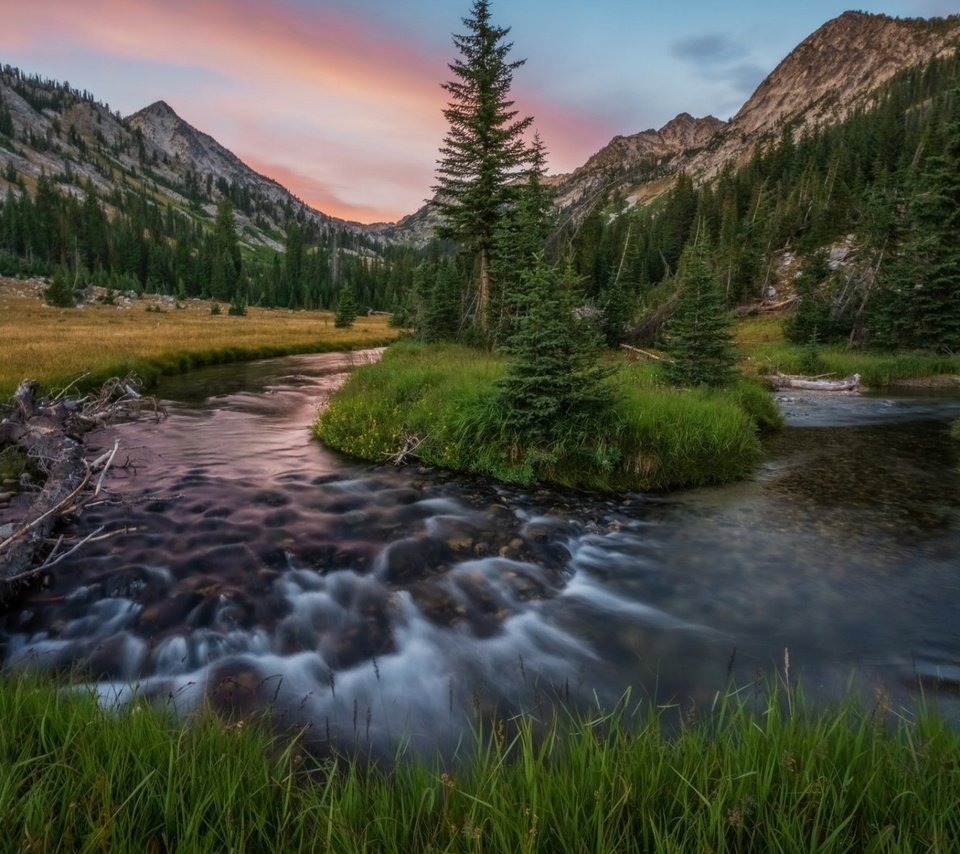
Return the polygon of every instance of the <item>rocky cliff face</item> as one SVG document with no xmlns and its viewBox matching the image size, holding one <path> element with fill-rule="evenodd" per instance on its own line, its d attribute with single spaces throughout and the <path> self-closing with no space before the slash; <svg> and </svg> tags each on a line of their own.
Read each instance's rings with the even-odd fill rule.
<svg viewBox="0 0 960 854">
<path fill-rule="evenodd" d="M 682 113 L 658 130 L 651 129 L 629 136 L 617 136 L 604 148 L 571 174 L 557 180 L 557 203 L 563 208 L 594 204 L 609 192 L 634 183 L 653 173 L 660 164 L 675 156 L 700 148 L 727 124 L 712 116 L 697 119 L 687 113 Z"/>
<path fill-rule="evenodd" d="M 960 36 L 960 16 L 943 19 L 899 19 L 859 12 L 847 12 L 824 25 L 795 48 L 760 85 L 751 97 L 711 144 L 708 150 L 675 164 L 702 178 L 713 177 L 728 160 L 742 162 L 749 157 L 756 142 L 775 138 L 780 126 L 790 122 L 797 136 L 807 127 L 837 123 L 852 111 L 867 104 L 872 94 L 899 71 L 925 63 L 955 50 Z"/>
<path fill-rule="evenodd" d="M 684 112 L 658 131 L 647 131 L 631 136 L 619 137 L 559 183 L 559 202 L 575 216 L 582 215 L 611 192 L 621 192 L 634 201 L 651 199 L 671 186 L 668 178 L 685 170 L 698 182 L 709 181 L 728 163 L 742 164 L 750 157 L 757 143 L 775 142 L 783 125 L 788 123 L 798 137 L 808 127 L 839 122 L 852 111 L 868 104 L 872 94 L 896 73 L 956 50 L 960 37 L 960 16 L 938 19 L 899 19 L 859 12 L 847 12 L 825 24 L 794 49 L 762 83 L 729 123 L 714 118 L 694 119 Z"/>
</svg>

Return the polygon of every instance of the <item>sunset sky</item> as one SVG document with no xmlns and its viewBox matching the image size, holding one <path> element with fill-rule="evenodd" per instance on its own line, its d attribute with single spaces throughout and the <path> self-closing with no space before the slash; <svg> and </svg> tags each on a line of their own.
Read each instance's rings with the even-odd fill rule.
<svg viewBox="0 0 960 854">
<path fill-rule="evenodd" d="M 5 2 L 0 29 L 0 61 L 89 91 L 125 115 L 163 98 L 188 122 L 210 134 L 259 171 L 280 181 L 310 204 L 333 215 L 363 221 L 394 220 L 417 209 L 430 194 L 437 151 L 445 131 L 442 82 L 451 76 L 446 64 L 455 56 L 450 33 L 461 31 L 469 0 L 94 0 Z M 731 117 L 758 84 L 794 46 L 824 22 L 850 7 L 900 16 L 928 16 L 960 13 L 960 0 L 920 0 L 771 2 L 767 0 L 677 0 L 667 3 L 648 0 L 553 0 L 546 2 L 492 0 L 494 22 L 511 28 L 512 58 L 528 60 L 515 76 L 514 95 L 519 109 L 536 117 L 536 125 L 549 149 L 551 172 L 573 170 L 614 136 L 661 126 L 680 111 Z"/>
</svg>

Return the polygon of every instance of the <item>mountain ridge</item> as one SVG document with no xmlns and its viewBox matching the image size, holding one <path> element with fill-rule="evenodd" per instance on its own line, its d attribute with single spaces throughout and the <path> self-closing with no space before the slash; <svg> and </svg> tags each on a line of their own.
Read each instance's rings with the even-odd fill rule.
<svg viewBox="0 0 960 854">
<path fill-rule="evenodd" d="M 28 184 L 34 184 L 41 174 L 54 178 L 64 191 L 81 195 L 80 184 L 89 181 L 103 197 L 124 188 L 148 192 L 159 201 L 185 211 L 199 209 L 212 218 L 217 203 L 228 194 L 244 199 L 244 209 L 235 209 L 239 233 L 248 245 L 283 249 L 281 236 L 291 220 L 311 221 L 322 227 L 385 242 L 385 224 L 368 225 L 339 218 L 313 208 L 272 178 L 257 172 L 214 138 L 183 119 L 169 103 L 161 99 L 124 118 L 85 92 L 81 93 L 64 84 L 34 78 L 11 66 L 0 67 L 0 100 L 10 112 L 15 132 L 6 146 L 0 142 L 0 177 L 0 191 L 16 182 L 9 180 L 11 170 Z"/>
<path fill-rule="evenodd" d="M 622 196 L 630 204 L 657 198 L 682 171 L 691 175 L 697 184 L 712 180 L 728 164 L 742 165 L 758 146 L 774 143 L 785 126 L 796 137 L 819 124 L 838 122 L 853 110 L 868 107 L 871 95 L 897 72 L 954 51 L 960 41 L 960 14 L 942 18 L 898 18 L 850 10 L 828 21 L 804 39 L 773 69 L 729 121 L 681 112 L 659 128 L 618 135 L 570 173 L 548 177 L 566 219 L 575 222 L 612 196 Z M 17 133 L 14 146 L 0 146 L 0 175 L 11 168 L 33 181 L 42 173 L 61 176 L 65 192 L 82 193 L 77 180 L 89 180 L 103 194 L 115 189 L 116 181 L 150 189 L 158 198 L 185 209 L 199 205 L 210 217 L 218 200 L 231 192 L 249 202 L 237 212 L 239 229 L 247 243 L 282 249 L 281 237 L 289 221 L 299 219 L 385 243 L 426 243 L 439 219 L 429 203 L 395 223 L 363 224 L 333 217 L 305 203 L 277 181 L 254 170 L 223 145 L 182 118 L 166 100 L 156 101 L 123 119 L 95 100 L 64 85 L 28 77 L 8 65 L 0 69 L 0 96 L 11 113 Z"/>
<path fill-rule="evenodd" d="M 820 124 L 839 122 L 853 110 L 867 106 L 871 95 L 895 74 L 956 50 L 960 34 L 960 14 L 942 18 L 894 18 L 885 15 L 847 11 L 823 24 L 796 46 L 764 79 L 730 121 L 720 123 L 713 134 L 651 165 L 632 152 L 619 161 L 621 176 L 610 183 L 609 191 L 625 193 L 629 202 L 651 200 L 670 185 L 662 179 L 687 171 L 698 184 L 715 178 L 726 164 L 743 165 L 758 144 L 775 141 L 778 130 L 788 123 L 795 137 Z M 557 185 L 561 205 L 583 216 L 583 201 L 598 202 L 591 195 L 599 183 L 596 165 L 612 158 L 612 151 L 623 148 L 622 140 L 645 135 L 649 131 L 630 137 L 617 137 Z"/>
</svg>

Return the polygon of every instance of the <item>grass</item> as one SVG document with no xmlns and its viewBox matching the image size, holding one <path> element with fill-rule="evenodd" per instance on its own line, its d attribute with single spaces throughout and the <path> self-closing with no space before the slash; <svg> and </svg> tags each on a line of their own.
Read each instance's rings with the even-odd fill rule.
<svg viewBox="0 0 960 854">
<path fill-rule="evenodd" d="M 744 319 L 737 327 L 737 340 L 745 356 L 743 366 L 746 373 L 754 375 L 781 374 L 829 374 L 839 378 L 859 373 L 865 386 L 880 387 L 921 378 L 960 376 L 960 356 L 945 356 L 926 353 L 904 352 L 894 353 L 864 349 L 849 350 L 842 344 L 823 345 L 818 348 L 815 366 L 805 364 L 809 357 L 804 346 L 790 343 L 783 336 L 783 317 L 765 316 Z"/>
<path fill-rule="evenodd" d="M 86 693 L 65 693 L 37 676 L 0 682 L 0 812 L 4 817 L 4 850 L 141 851 L 582 851 L 819 851 L 956 851 L 960 845 L 960 734 L 933 713 L 911 718 L 894 715 L 881 705 L 870 712 L 852 703 L 813 712 L 792 688 L 747 702 L 732 694 L 698 717 L 677 708 L 623 701 L 615 711 L 572 715 L 544 723 L 525 716 L 477 728 L 465 757 L 450 763 L 399 758 L 389 767 L 346 757 L 314 760 L 296 734 L 272 735 L 254 720 L 229 725 L 207 710 L 182 725 L 140 701 L 116 713 L 104 712 Z"/>
<path fill-rule="evenodd" d="M 135 372 L 148 384 L 163 374 L 177 373 L 201 365 L 298 353 L 339 351 L 383 345 L 397 336 L 383 316 L 358 318 L 352 329 L 335 329 L 332 313 L 249 308 L 247 316 L 211 315 L 209 302 L 188 299 L 183 310 L 147 311 L 149 300 L 135 301 L 129 309 L 95 303 L 72 309 L 58 309 L 45 305 L 39 297 L 24 292 L 29 286 L 10 280 L 0 280 L 0 339 L 3 357 L 0 361 L 0 398 L 9 395 L 24 378 L 36 379 L 48 387 L 62 386 L 89 372 L 88 385 L 94 385 L 111 376 Z"/>
<path fill-rule="evenodd" d="M 960 441 L 960 419 L 956 419 L 951 426 L 951 436 L 956 440 Z"/>
<path fill-rule="evenodd" d="M 358 368 L 314 424 L 314 432 L 324 442 L 352 456 L 381 461 L 418 442 L 415 452 L 420 461 L 452 470 L 489 475 L 503 481 L 524 484 L 548 482 L 570 487 L 607 491 L 666 489 L 679 486 L 729 481 L 746 475 L 760 458 L 758 427 L 779 424 L 779 417 L 767 392 L 747 382 L 726 390 L 676 390 L 658 386 L 652 367 L 620 360 L 610 380 L 617 392 L 615 409 L 590 431 L 572 430 L 549 448 L 524 447 L 501 429 L 494 400 L 496 382 L 506 367 L 502 357 L 454 345 L 428 345 L 406 341 L 391 346 L 379 364 Z"/>
</svg>

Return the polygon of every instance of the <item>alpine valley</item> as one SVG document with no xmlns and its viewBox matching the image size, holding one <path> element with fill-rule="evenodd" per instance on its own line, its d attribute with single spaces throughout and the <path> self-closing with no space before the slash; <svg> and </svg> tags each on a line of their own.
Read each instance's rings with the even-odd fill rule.
<svg viewBox="0 0 960 854">
<path fill-rule="evenodd" d="M 297 222 L 316 243 L 376 254 L 387 246 L 401 244 L 422 246 L 431 241 L 439 218 L 429 205 L 395 223 L 365 224 L 341 220 L 310 207 L 274 180 L 252 170 L 218 142 L 177 115 L 170 106 L 161 100 L 125 118 L 113 112 L 94 95 L 7 65 L 0 72 L 0 192 L 35 194 L 38 180 L 44 175 L 60 192 L 81 201 L 91 189 L 110 219 L 131 207 L 135 198 L 147 207 L 210 230 L 219 200 L 231 199 L 244 249 L 268 248 L 283 252 L 288 226 Z M 920 76 L 933 60 L 953 60 L 960 35 L 960 15 L 944 19 L 900 19 L 849 11 L 828 22 L 800 44 L 769 75 L 730 121 L 680 113 L 663 127 L 617 137 L 570 174 L 549 177 L 565 220 L 578 223 L 616 197 L 631 205 L 654 201 L 672 187 L 678 174 L 689 175 L 695 186 L 716 180 L 725 168 L 744 166 L 758 151 L 768 150 L 786 135 L 793 139 L 877 110 L 886 97 L 884 86 L 895 76 L 913 70 Z M 34 257 L 45 254 L 44 262 L 70 260 L 67 245 L 47 247 L 46 252 L 25 251 L 9 213 L 0 236 L 0 252 Z M 902 98 L 897 108 L 904 119 L 930 101 L 926 90 L 919 100 Z M 940 64 L 938 88 L 946 90 L 956 83 L 950 61 Z M 137 272 L 145 285 L 152 272 L 143 263 Z M 175 288 L 175 281 L 160 281 L 160 287 Z"/>
</svg>

